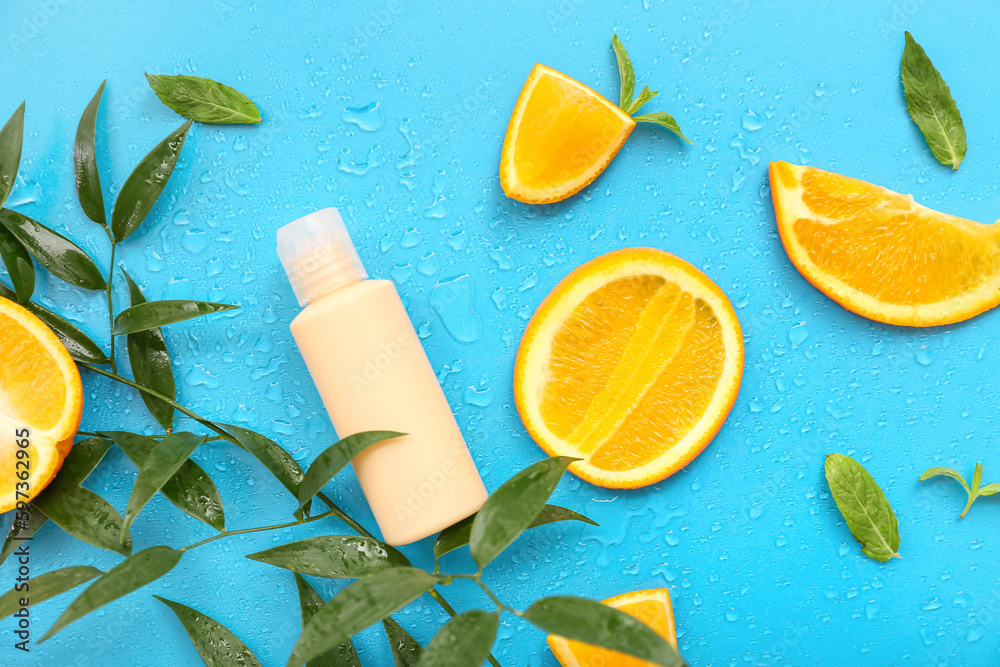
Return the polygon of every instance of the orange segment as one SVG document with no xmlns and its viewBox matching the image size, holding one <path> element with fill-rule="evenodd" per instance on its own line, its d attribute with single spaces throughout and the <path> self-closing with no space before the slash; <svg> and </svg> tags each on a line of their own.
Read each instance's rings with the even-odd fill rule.
<svg viewBox="0 0 1000 667">
<path fill-rule="evenodd" d="M 26 501 L 36 496 L 54 477 L 70 448 L 81 418 L 83 401 L 81 382 L 77 368 L 65 348 L 47 326 L 21 306 L 0 297 L 0 512 L 5 512 L 15 507 L 18 501 Z M 26 437 L 28 447 L 19 447 L 18 442 Z M 27 451 L 27 456 L 18 454 L 19 450 Z"/>
<path fill-rule="evenodd" d="M 594 180 L 606 167 L 621 147 L 635 126 L 635 121 L 614 104 L 588 87 L 569 77 L 543 65 L 536 64 L 523 87 L 508 125 L 501 158 L 500 173 L 501 184 L 507 196 L 527 203 L 538 204 L 559 201 L 576 193 Z"/>
<path fill-rule="evenodd" d="M 668 253 L 647 247 L 615 251 L 585 264 L 566 277 L 543 301 L 526 328 L 515 363 L 514 384 L 516 406 L 528 432 L 548 454 L 581 457 L 569 470 L 588 481 L 604 487 L 631 488 L 651 484 L 679 470 L 701 452 L 718 431 L 735 401 L 743 369 L 743 347 L 740 327 L 730 303 L 716 285 L 694 267 Z"/>
<path fill-rule="evenodd" d="M 818 289 L 850 311 L 883 323 L 911 326 L 933 326 L 962 321 L 1000 304 L 1000 225 L 985 225 L 929 209 L 915 202 L 912 197 L 842 175 L 776 161 L 770 165 L 771 184 L 778 228 L 786 251 L 799 272 Z"/>
<path fill-rule="evenodd" d="M 603 604 L 620 610 L 642 621 L 664 638 L 676 649 L 677 645 L 675 623 L 668 589 L 651 589 L 628 593 L 605 600 Z M 555 635 L 549 635 L 547 641 L 554 655 L 563 667 L 651 667 L 652 663 L 617 652 L 595 647 Z"/>
</svg>

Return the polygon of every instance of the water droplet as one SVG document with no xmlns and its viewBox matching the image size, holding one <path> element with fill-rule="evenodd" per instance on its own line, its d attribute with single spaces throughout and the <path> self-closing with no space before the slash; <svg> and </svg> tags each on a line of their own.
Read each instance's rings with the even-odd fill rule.
<svg viewBox="0 0 1000 667">
<path fill-rule="evenodd" d="M 478 388 L 469 385 L 464 394 L 463 401 L 465 404 L 472 405 L 477 407 L 484 408 L 490 405 L 492 401 L 492 394 L 490 388 L 482 386 Z"/>
<path fill-rule="evenodd" d="M 425 217 L 433 219 L 440 219 L 445 217 L 449 210 L 449 205 L 447 200 L 444 195 L 438 195 L 434 201 L 425 209 Z"/>
<path fill-rule="evenodd" d="M 439 263 L 436 255 L 431 252 L 420 259 L 417 263 L 417 271 L 425 276 L 433 276 L 439 271 Z"/>
<path fill-rule="evenodd" d="M 755 131 L 761 129 L 763 123 L 753 110 L 748 110 L 742 121 L 743 128 L 749 131 Z"/>
<path fill-rule="evenodd" d="M 929 351 L 925 348 L 921 348 L 916 351 L 915 355 L 915 359 L 917 363 L 923 366 L 929 366 L 933 360 L 932 356 Z"/>
<path fill-rule="evenodd" d="M 797 347 L 805 341 L 809 333 L 808 327 L 805 323 L 801 323 L 794 326 L 790 329 L 788 336 L 790 342 L 792 343 L 793 347 Z"/>
<path fill-rule="evenodd" d="M 739 614 L 735 609 L 731 608 L 725 613 L 726 620 L 730 622 L 735 622 L 739 620 Z"/>
<path fill-rule="evenodd" d="M 413 228 L 409 228 L 403 235 L 400 241 L 401 247 L 409 249 L 414 247 L 420 242 L 420 232 Z"/>
<path fill-rule="evenodd" d="M 447 331 L 459 342 L 470 343 L 478 340 L 482 329 L 482 320 L 473 307 L 475 288 L 473 281 L 467 274 L 454 279 L 439 282 L 430 292 L 429 303 L 441 318 Z"/>
<path fill-rule="evenodd" d="M 868 603 L 865 610 L 866 616 L 868 620 L 874 620 L 881 608 L 879 604 L 873 601 Z"/>
<path fill-rule="evenodd" d="M 364 131 L 373 132 L 382 128 L 384 124 L 384 119 L 382 110 L 380 106 L 377 102 L 372 102 L 364 106 L 358 107 L 346 107 L 342 113 L 342 120 L 348 123 L 355 125 Z"/>
</svg>

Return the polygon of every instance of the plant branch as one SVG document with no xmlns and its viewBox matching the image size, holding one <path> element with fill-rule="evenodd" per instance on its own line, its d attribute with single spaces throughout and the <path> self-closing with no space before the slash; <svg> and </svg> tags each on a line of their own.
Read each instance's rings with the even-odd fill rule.
<svg viewBox="0 0 1000 667">
<path fill-rule="evenodd" d="M 231 436 L 216 426 L 210 421 L 162 394 L 139 384 L 114 372 L 110 372 L 86 362 L 76 362 L 80 366 L 93 372 L 162 400 L 184 414 L 216 432 L 221 440 L 231 440 Z M 227 535 L 272 529 L 278 527 L 288 527 L 313 521 L 328 516 L 335 516 L 362 536 L 375 537 L 359 523 L 334 503 L 331 499 L 321 492 L 316 496 L 329 507 L 330 511 L 299 521 L 291 522 L 278 526 L 224 532 L 185 548 L 189 549 Z M 430 596 L 452 617 L 457 615 L 454 609 L 435 589 Z M 491 654 L 488 659 L 493 667 L 502 667 Z"/>
<path fill-rule="evenodd" d="M 112 372 L 116 373 L 115 347 L 114 320 L 114 312 L 112 300 L 113 286 L 113 279 L 115 271 L 115 258 L 117 242 L 111 234 L 109 230 L 105 227 L 111 241 L 111 252 L 109 276 L 106 285 L 106 289 L 108 313 L 110 345 L 111 346 L 109 356 Z"/>
<path fill-rule="evenodd" d="M 218 534 L 182 548 L 183 552 L 211 542 L 218 539 L 234 535 L 265 531 L 295 526 L 308 523 L 322 519 L 337 514 L 332 510 L 328 511 L 300 521 L 287 522 L 282 524 L 228 531 L 223 531 Z"/>
</svg>

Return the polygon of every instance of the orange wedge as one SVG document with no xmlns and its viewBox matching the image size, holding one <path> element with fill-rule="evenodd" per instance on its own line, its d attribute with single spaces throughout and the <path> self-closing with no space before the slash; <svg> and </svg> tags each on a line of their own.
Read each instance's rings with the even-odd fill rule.
<svg viewBox="0 0 1000 667">
<path fill-rule="evenodd" d="M 523 335 L 514 367 L 515 405 L 528 432 L 547 453 L 582 458 L 570 466 L 570 471 L 593 484 L 613 488 L 633 488 L 652 484 L 672 474 L 694 459 L 719 431 L 737 396 L 743 369 L 744 350 L 740 325 L 726 296 L 709 278 L 686 262 L 666 252 L 648 247 L 614 251 L 579 267 L 559 283 L 536 310 Z"/>
<path fill-rule="evenodd" d="M 18 502 L 31 500 L 52 480 L 70 449 L 81 418 L 83 403 L 81 380 L 76 366 L 66 349 L 47 326 L 20 305 L 0 297 L 0 512 L 10 511 Z"/>
<path fill-rule="evenodd" d="M 536 204 L 556 202 L 571 196 L 588 185 L 606 168 L 635 127 L 636 122 L 619 107 L 585 85 L 555 70 L 536 63 L 523 87 L 509 122 L 502 150 L 500 169 L 501 186 L 508 197 L 527 203 Z"/>
<path fill-rule="evenodd" d="M 985 225 L 930 209 L 915 202 L 912 197 L 839 174 L 783 162 L 770 163 L 770 181 L 779 232 L 787 254 L 801 274 L 820 291 L 850 311 L 879 322 L 908 326 L 936 326 L 962 321 L 1000 304 L 1000 225 Z"/>
<path fill-rule="evenodd" d="M 605 600 L 603 604 L 620 610 L 638 619 L 648 625 L 665 639 L 676 649 L 677 645 L 675 623 L 668 589 L 651 589 L 628 593 Z M 606 649 L 594 647 L 577 641 L 569 640 L 557 635 L 549 635 L 547 641 L 554 655 L 563 667 L 653 667 L 652 663 Z"/>
</svg>

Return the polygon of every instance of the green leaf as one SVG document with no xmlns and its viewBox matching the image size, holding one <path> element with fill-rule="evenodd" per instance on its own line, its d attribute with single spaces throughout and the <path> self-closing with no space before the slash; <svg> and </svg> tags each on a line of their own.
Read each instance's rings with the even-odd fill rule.
<svg viewBox="0 0 1000 667">
<path fill-rule="evenodd" d="M 435 560 L 448 553 L 468 544 L 475 515 L 473 515 L 441 531 L 435 541 L 433 549 Z M 580 521 L 597 526 L 596 522 L 589 518 L 572 510 L 554 505 L 545 505 L 542 510 L 528 527 L 529 529 L 555 522 L 571 520 Z"/>
<path fill-rule="evenodd" d="M 155 546 L 143 550 L 128 558 L 103 575 L 74 600 L 38 642 L 43 642 L 67 625 L 95 610 L 154 581 L 167 573 L 179 562 L 184 552 L 164 546 Z"/>
<path fill-rule="evenodd" d="M 637 111 L 649 101 L 658 95 L 658 91 L 650 91 L 646 85 L 643 89 L 638 97 L 630 106 L 629 108 L 625 109 L 626 113 L 633 114 Z"/>
<path fill-rule="evenodd" d="M 111 229 L 115 240 L 122 241 L 134 232 L 144 220 L 163 190 L 172 173 L 192 122 L 188 121 L 163 140 L 144 157 L 126 180 L 115 202 L 112 214 Z"/>
<path fill-rule="evenodd" d="M 959 482 L 963 487 L 967 493 L 971 493 L 971 489 L 961 474 L 953 469 L 944 467 L 932 467 L 924 472 L 920 477 L 918 481 L 922 482 L 937 476 L 947 476 Z"/>
<path fill-rule="evenodd" d="M 46 490 L 58 491 L 62 488 L 80 485 L 91 474 L 110 448 L 111 443 L 108 439 L 94 436 L 77 442 L 73 445 L 53 481 Z"/>
<path fill-rule="evenodd" d="M 972 494 L 974 495 L 978 493 L 982 480 L 983 468 L 982 464 L 977 462 L 974 468 L 973 481 L 971 487 Z"/>
<path fill-rule="evenodd" d="M 106 83 L 106 79 L 100 85 L 97 91 L 83 112 L 76 133 L 74 149 L 74 172 L 78 199 L 85 214 L 89 219 L 107 227 L 106 211 L 96 158 L 95 141 L 97 115 Z"/>
<path fill-rule="evenodd" d="M 499 614 L 478 610 L 474 610 L 460 614 L 452 619 L 437 633 L 420 658 L 418 667 L 460 667 L 479 666 L 486 660 L 496 636 L 499 620 Z"/>
<path fill-rule="evenodd" d="M 206 436 L 200 436 L 193 433 L 179 432 L 170 435 L 162 440 L 144 459 L 130 495 L 124 519 L 121 535 L 123 541 L 127 538 L 129 527 L 144 506 L 184 464 L 199 445 L 206 441 Z"/>
<path fill-rule="evenodd" d="M 184 75 L 154 75 L 146 74 L 147 81 L 158 97 L 165 105 L 180 115 L 200 123 L 213 124 L 259 124 L 261 120 L 260 112 L 250 99 L 235 89 L 210 79 Z"/>
<path fill-rule="evenodd" d="M 991 496 L 1000 493 L 1000 483 L 992 483 L 987 485 L 980 488 L 978 495 L 982 497 Z"/>
<path fill-rule="evenodd" d="M 158 327 L 126 335 L 129 360 L 134 378 L 137 383 L 171 399 L 176 399 L 175 380 L 170 358 L 162 332 Z M 150 413 L 168 432 L 172 432 L 174 410 L 173 406 L 154 396 L 140 392 L 141 397 Z M 147 302 L 141 290 L 128 273 L 122 270 L 128 284 L 130 296 L 130 306 L 136 306 Z"/>
<path fill-rule="evenodd" d="M 688 143 L 693 145 L 693 142 L 683 135 L 676 121 L 669 113 L 663 112 L 655 112 L 632 117 L 637 122 L 647 122 L 662 126 L 672 131 L 679 137 Z"/>
<path fill-rule="evenodd" d="M 4 563 L 8 556 L 20 547 L 24 540 L 33 536 L 41 526 L 49 520 L 46 516 L 29 503 L 26 510 L 13 510 L 13 520 L 0 552 L 0 564 Z"/>
<path fill-rule="evenodd" d="M 423 649 L 417 641 L 404 629 L 390 617 L 385 617 L 382 622 L 390 645 L 395 667 L 417 667 L 419 659 L 422 654 Z"/>
<path fill-rule="evenodd" d="M 72 324 L 60 316 L 33 302 L 27 302 L 24 307 L 45 323 L 60 340 L 75 361 L 100 365 L 110 363 L 107 355 L 85 334 Z M 12 300 L 16 300 L 15 294 L 0 283 L 0 296 Z"/>
<path fill-rule="evenodd" d="M 514 541 L 539 515 L 569 464 L 578 459 L 567 457 L 552 457 L 532 465 L 507 481 L 489 497 L 476 515 L 472 525 L 470 537 L 470 553 L 481 570 Z"/>
<path fill-rule="evenodd" d="M 33 504 L 55 524 L 74 537 L 88 544 L 127 556 L 131 553 L 131 538 L 126 539 L 124 544 L 120 541 L 123 525 L 122 518 L 111 504 L 95 493 L 81 486 L 60 489 L 58 493 L 50 492 L 51 485 L 33 500 Z"/>
<path fill-rule="evenodd" d="M 6 267 L 16 294 L 16 301 L 23 306 L 28 302 L 33 292 L 35 284 L 35 275 L 34 266 L 30 256 L 26 249 L 6 227 L 0 225 L 0 259 Z"/>
<path fill-rule="evenodd" d="M 623 612 L 588 599 L 568 596 L 557 596 L 538 600 L 521 616 L 544 631 L 574 640 L 624 653 L 664 667 L 682 667 L 686 664 L 668 642 L 643 622 Z"/>
<path fill-rule="evenodd" d="M 307 667 L 361 667 L 360 660 L 352 642 L 349 640 L 308 662 Z M 319 595 L 306 581 L 300 574 L 296 573 L 294 575 L 299 595 L 303 629 L 318 610 L 325 604 L 323 600 Z"/>
<path fill-rule="evenodd" d="M 204 614 L 188 606 L 154 595 L 152 596 L 171 609 L 183 626 L 197 651 L 207 667 L 261 667 L 261 663 L 239 638 L 219 622 Z"/>
<path fill-rule="evenodd" d="M 274 477 L 297 498 L 298 487 L 304 476 L 302 469 L 296 461 L 279 445 L 263 435 L 239 426 L 220 423 L 214 423 L 215 426 L 229 434 L 233 442 L 247 451 L 263 464 Z"/>
<path fill-rule="evenodd" d="M 432 588 L 438 579 L 429 573 L 416 568 L 395 568 L 373 574 L 353 582 L 326 604 L 310 619 L 299 638 L 287 663 L 287 667 L 298 667 L 346 641 L 359 631 L 401 609 Z"/>
<path fill-rule="evenodd" d="M 34 220 L 24 215 L 9 209 L 1 209 L 0 214 L 0 222 L 27 250 L 42 265 L 57 277 L 73 285 L 91 290 L 106 289 L 106 283 L 97 266 L 83 250 L 63 236 Z"/>
<path fill-rule="evenodd" d="M 20 599 L 26 598 L 28 602 L 25 607 L 33 606 L 65 592 L 103 574 L 102 570 L 89 566 L 72 566 L 32 577 L 28 589 L 22 592 L 12 589 L 0 597 L 0 619 L 6 618 L 21 609 Z"/>
<path fill-rule="evenodd" d="M 145 302 L 132 306 L 119 313 L 114 320 L 114 335 L 120 335 L 146 331 L 170 324 L 188 320 L 209 314 L 240 308 L 233 305 L 192 300 L 162 300 L 164 301 Z"/>
<path fill-rule="evenodd" d="M 923 49 L 913 38 L 910 33 L 906 31 L 904 50 L 901 63 L 901 72 L 908 112 L 923 134 L 934 156 L 944 165 L 950 165 L 957 170 L 967 151 L 966 133 L 959 111 L 948 86 Z"/>
<path fill-rule="evenodd" d="M 613 34 L 612 45 L 616 56 L 620 77 L 620 101 L 619 106 L 623 111 L 629 109 L 632 103 L 635 81 L 633 68 L 629 57 L 622 43 L 616 34 Z"/>
<path fill-rule="evenodd" d="M 352 435 L 342 439 L 319 454 L 306 471 L 304 477 L 299 485 L 297 495 L 300 505 L 303 509 L 317 493 L 359 454 L 374 445 L 385 440 L 402 436 L 406 434 L 393 431 L 369 431 Z"/>
<path fill-rule="evenodd" d="M 25 103 L 21 104 L 0 131 L 0 207 L 5 202 L 13 188 L 19 166 L 22 149 Z"/>
<path fill-rule="evenodd" d="M 898 552 L 900 541 L 897 518 L 882 490 L 863 466 L 852 458 L 839 454 L 831 454 L 826 457 L 825 473 L 835 502 L 853 535 L 863 546 L 862 552 L 874 560 L 884 562 L 893 557 L 901 557 Z"/>
<path fill-rule="evenodd" d="M 161 487 L 160 492 L 180 510 L 220 531 L 224 530 L 224 511 L 221 498 L 217 488 L 207 473 L 197 464 L 189 459 L 183 463 L 176 473 Z M 136 466 L 141 469 L 146 458 L 158 443 L 153 438 L 126 432 L 113 431 L 100 433 L 115 442 Z"/>
<path fill-rule="evenodd" d="M 327 535 L 307 538 L 248 555 L 249 559 L 304 574 L 328 578 L 358 578 L 384 570 L 399 567 L 408 567 L 411 563 L 402 553 L 374 538 L 350 535 Z"/>
</svg>

